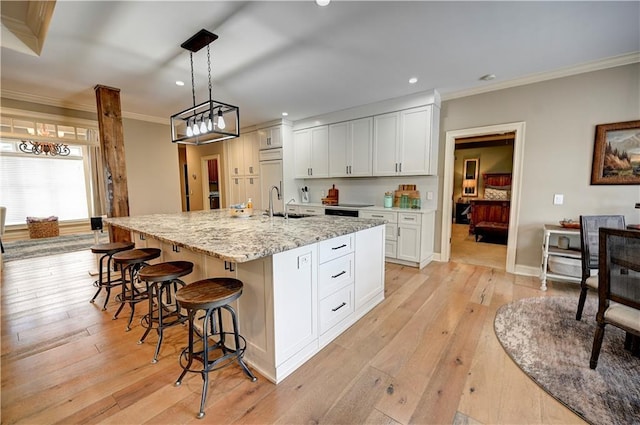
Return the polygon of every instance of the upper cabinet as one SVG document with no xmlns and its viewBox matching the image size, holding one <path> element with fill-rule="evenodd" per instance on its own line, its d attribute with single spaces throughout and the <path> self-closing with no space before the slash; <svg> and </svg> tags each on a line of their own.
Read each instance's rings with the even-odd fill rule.
<svg viewBox="0 0 640 425">
<path fill-rule="evenodd" d="M 387 114 L 379 115 L 374 117 L 373 144 L 373 174 L 377 176 L 406 175 L 437 175 L 438 130 L 439 108 L 434 108 L 432 104 Z"/>
<path fill-rule="evenodd" d="M 329 173 L 330 177 L 372 176 L 372 170 L 373 124 L 373 117 L 368 117 L 362 119 L 329 125 Z"/>
<path fill-rule="evenodd" d="M 324 178 L 329 177 L 329 147 L 328 126 L 320 126 L 293 132 L 294 148 L 295 178 Z"/>
<path fill-rule="evenodd" d="M 260 150 L 278 148 L 283 146 L 282 137 L 282 131 L 281 126 L 275 126 L 258 130 L 259 148 Z"/>
<path fill-rule="evenodd" d="M 259 174 L 259 160 L 258 156 L 259 152 L 258 146 L 257 133 L 256 131 L 243 134 L 239 137 L 227 141 L 228 153 L 228 159 L 229 173 L 230 177 L 241 176 L 255 176 Z"/>
</svg>

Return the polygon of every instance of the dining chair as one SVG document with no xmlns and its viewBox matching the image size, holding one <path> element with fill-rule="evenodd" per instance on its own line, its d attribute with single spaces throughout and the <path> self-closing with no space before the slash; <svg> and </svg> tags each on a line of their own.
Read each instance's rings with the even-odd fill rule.
<svg viewBox="0 0 640 425">
<path fill-rule="evenodd" d="M 583 310 L 589 287 L 597 291 L 598 285 L 598 279 L 597 275 L 598 265 L 599 236 L 598 232 L 601 227 L 625 229 L 625 217 L 621 215 L 580 215 L 580 222 L 581 263 L 581 288 L 576 316 L 576 320 L 581 320 Z M 596 271 L 596 275 L 592 276 L 592 271 Z"/>
<path fill-rule="evenodd" d="M 604 335 L 605 325 L 610 324 L 626 331 L 628 336 L 625 342 L 625 348 L 632 349 L 630 340 L 640 338 L 640 231 L 620 229 L 600 228 L 599 233 L 599 254 L 598 293 L 599 303 L 596 317 L 597 325 L 594 337 L 590 365 L 591 370 L 596 368 Z"/>
</svg>

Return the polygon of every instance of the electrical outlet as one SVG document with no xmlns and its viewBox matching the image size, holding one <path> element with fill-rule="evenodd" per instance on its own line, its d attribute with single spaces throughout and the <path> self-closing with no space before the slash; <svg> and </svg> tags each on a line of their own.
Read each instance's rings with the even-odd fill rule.
<svg viewBox="0 0 640 425">
<path fill-rule="evenodd" d="M 554 194 L 553 204 L 556 205 L 562 205 L 563 203 L 563 194 Z"/>
<path fill-rule="evenodd" d="M 302 255 L 298 256 L 298 269 L 302 269 L 302 268 L 310 266 L 311 262 L 311 253 L 309 253 Z"/>
<path fill-rule="evenodd" d="M 427 194 L 427 200 L 433 200 L 433 193 L 432 191 L 428 191 Z"/>
</svg>

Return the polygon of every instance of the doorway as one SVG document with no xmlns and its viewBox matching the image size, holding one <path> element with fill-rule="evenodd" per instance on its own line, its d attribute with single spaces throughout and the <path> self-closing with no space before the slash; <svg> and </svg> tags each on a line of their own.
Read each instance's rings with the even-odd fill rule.
<svg viewBox="0 0 640 425">
<path fill-rule="evenodd" d="M 222 183 L 220 179 L 220 154 L 205 156 L 201 157 L 201 162 L 203 181 L 202 187 L 203 193 L 203 210 L 209 210 L 220 209 L 222 206 L 222 199 L 221 195 Z"/>
<path fill-rule="evenodd" d="M 517 242 L 517 232 L 519 212 L 521 177 L 524 147 L 524 136 L 525 122 L 505 124 L 451 131 L 446 132 L 444 173 L 443 186 L 443 201 L 441 251 L 441 261 L 448 262 L 451 257 L 452 223 L 454 188 L 455 146 L 456 139 L 514 132 L 513 157 L 511 189 L 511 201 L 508 224 L 508 231 L 505 270 L 511 273 L 515 273 L 515 258 Z"/>
</svg>

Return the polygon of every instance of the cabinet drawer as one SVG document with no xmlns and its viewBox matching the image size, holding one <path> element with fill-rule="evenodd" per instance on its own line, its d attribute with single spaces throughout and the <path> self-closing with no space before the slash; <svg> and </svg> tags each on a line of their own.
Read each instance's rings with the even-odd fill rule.
<svg viewBox="0 0 640 425">
<path fill-rule="evenodd" d="M 354 252 L 351 253 L 320 265 L 318 271 L 318 284 L 319 298 L 322 299 L 344 286 L 353 283 L 354 279 Z"/>
<path fill-rule="evenodd" d="M 363 218 L 367 218 L 384 219 L 391 223 L 396 223 L 398 215 L 396 212 L 386 211 L 360 211 L 359 217 Z"/>
<path fill-rule="evenodd" d="M 298 206 L 292 205 L 287 205 L 286 207 L 286 211 L 289 213 L 298 213 Z"/>
<path fill-rule="evenodd" d="M 401 224 L 413 224 L 418 225 L 420 222 L 419 218 L 419 214 L 411 213 L 398 213 L 398 223 Z"/>
<path fill-rule="evenodd" d="M 299 213 L 303 214 L 320 215 L 324 215 L 324 208 L 320 207 L 306 206 L 298 206 L 298 209 Z"/>
<path fill-rule="evenodd" d="M 353 234 L 348 234 L 324 241 L 319 243 L 319 263 L 321 264 L 346 254 L 352 252 L 353 252 Z"/>
<path fill-rule="evenodd" d="M 353 300 L 353 285 L 350 285 L 327 297 L 320 301 L 319 310 L 319 320 L 320 334 L 324 333 L 332 327 L 353 313 L 354 309 Z"/>
</svg>

